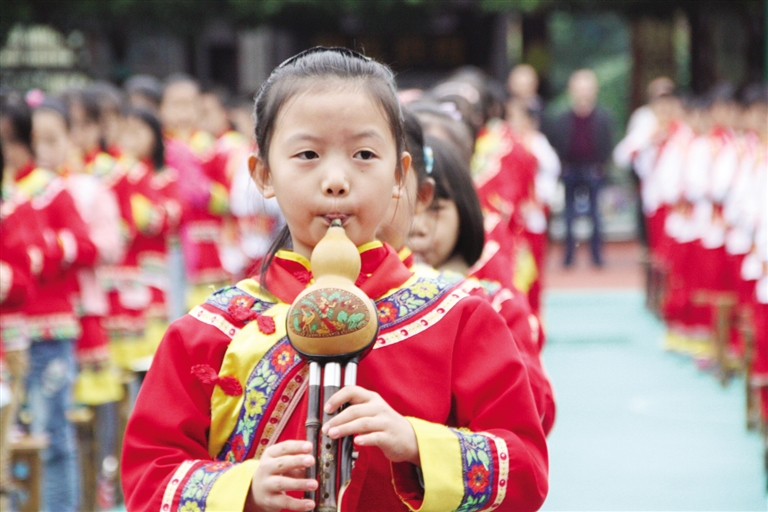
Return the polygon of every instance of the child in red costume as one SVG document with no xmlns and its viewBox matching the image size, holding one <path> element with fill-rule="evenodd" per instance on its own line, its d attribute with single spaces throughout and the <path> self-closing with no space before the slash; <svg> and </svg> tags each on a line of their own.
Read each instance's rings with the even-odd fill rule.
<svg viewBox="0 0 768 512">
<path fill-rule="evenodd" d="M 41 166 L 54 167 L 67 150 L 68 131 L 66 110 L 61 104 L 52 102 L 38 106 L 33 115 L 33 145 L 40 167 L 17 173 L 15 177 L 17 186 L 32 198 L 32 205 L 37 211 L 45 228 L 59 243 L 63 256 L 57 275 L 39 282 L 25 308 L 31 342 L 27 395 L 32 415 L 32 432 L 45 433 L 49 436 L 49 445 L 43 457 L 46 477 L 43 483 L 43 507 L 61 510 L 77 510 L 79 497 L 77 450 L 74 428 L 65 414 L 70 404 L 75 373 L 74 344 L 82 331 L 72 297 L 77 292 L 76 275 L 78 269 L 93 267 L 98 256 L 96 247 L 89 237 L 87 226 L 79 214 L 72 196 L 68 193 L 64 180 Z"/>
<path fill-rule="evenodd" d="M 544 370 L 540 355 L 543 344 L 543 334 L 538 319 L 532 312 L 526 295 L 516 288 L 502 286 L 497 279 L 499 266 L 504 268 L 507 261 L 494 243 L 484 243 L 483 219 L 479 203 L 469 175 L 457 152 L 444 141 L 426 136 L 426 144 L 434 153 L 434 169 L 432 175 L 436 182 L 434 198 L 431 209 L 416 216 L 409 242 L 417 258 L 440 271 L 457 272 L 483 285 L 476 295 L 485 296 L 505 321 L 524 359 L 544 431 L 548 434 L 554 422 L 555 406 L 551 384 Z"/>
<path fill-rule="evenodd" d="M 313 278 L 308 258 L 333 219 L 342 219 L 348 237 L 358 246 L 363 266 L 357 284 L 377 302 L 381 329 L 372 353 L 360 362 L 358 385 L 342 389 L 328 400 L 326 411 L 351 403 L 322 429 L 334 439 L 352 434 L 359 453 L 341 510 L 431 510 L 536 509 L 542 504 L 547 488 L 546 445 L 522 359 L 504 325 L 487 302 L 469 294 L 476 285 L 412 274 L 392 249 L 373 239 L 393 196 L 400 196 L 411 159 L 404 147 L 402 123 L 390 70 L 350 50 L 314 49 L 294 57 L 276 69 L 264 85 L 256 103 L 259 156 L 249 159 L 255 180 L 265 197 L 276 197 L 286 218 L 293 251 L 280 251 L 266 262 L 262 276 L 221 290 L 169 329 L 146 379 L 127 430 L 123 462 L 124 488 L 129 509 L 272 510 L 310 510 L 315 504 L 300 497 L 304 491 L 317 489 L 317 482 L 303 478 L 303 470 L 314 463 L 304 425 L 307 412 L 306 365 L 286 341 L 285 310 Z M 298 190 L 304 201 L 294 201 Z"/>
</svg>

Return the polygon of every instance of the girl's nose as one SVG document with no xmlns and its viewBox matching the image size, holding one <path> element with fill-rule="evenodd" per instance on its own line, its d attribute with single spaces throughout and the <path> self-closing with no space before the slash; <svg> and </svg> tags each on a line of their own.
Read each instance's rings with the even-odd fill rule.
<svg viewBox="0 0 768 512">
<path fill-rule="evenodd" d="M 349 183 L 345 172 L 338 168 L 329 170 L 322 184 L 324 194 L 334 197 L 341 197 L 346 196 L 349 192 Z"/>
</svg>

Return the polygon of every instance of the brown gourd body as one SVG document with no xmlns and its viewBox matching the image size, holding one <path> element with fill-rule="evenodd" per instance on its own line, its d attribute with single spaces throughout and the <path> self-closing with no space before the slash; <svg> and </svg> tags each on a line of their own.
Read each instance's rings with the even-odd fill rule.
<svg viewBox="0 0 768 512">
<path fill-rule="evenodd" d="M 354 284 L 361 267 L 360 256 L 356 247 L 347 237 L 341 224 L 334 222 L 312 252 L 311 262 L 315 283 L 297 296 L 288 312 L 287 321 L 287 333 L 293 347 L 306 357 L 334 358 L 362 353 L 372 342 L 379 330 L 374 302 Z"/>
</svg>

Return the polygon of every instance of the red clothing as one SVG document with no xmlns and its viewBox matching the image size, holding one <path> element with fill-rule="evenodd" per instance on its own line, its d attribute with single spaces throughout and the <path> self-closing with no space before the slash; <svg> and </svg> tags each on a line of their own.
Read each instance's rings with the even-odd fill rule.
<svg viewBox="0 0 768 512">
<path fill-rule="evenodd" d="M 31 205 L 45 230 L 44 234 L 48 244 L 59 243 L 62 253 L 52 250 L 43 252 L 53 254 L 52 263 L 61 255 L 60 265 L 52 264 L 45 266 L 40 280 L 25 307 L 31 341 L 67 339 L 75 339 L 81 332 L 72 301 L 72 294 L 76 292 L 75 272 L 77 268 L 94 266 L 97 256 L 96 248 L 88 235 L 88 228 L 78 213 L 71 195 L 67 192 L 63 180 L 47 170 L 38 168 L 25 172 L 19 172 L 16 177 L 17 186 L 31 198 Z"/>
<path fill-rule="evenodd" d="M 377 448 L 360 448 L 342 510 L 405 511 L 428 501 L 446 503 L 444 510 L 474 503 L 469 509 L 534 510 L 541 506 L 547 490 L 547 449 L 522 358 L 503 323 L 485 299 L 472 295 L 478 284 L 441 276 L 436 280 L 412 275 L 390 248 L 380 246 L 362 252 L 363 267 L 357 283 L 369 296 L 377 298 L 380 332 L 373 351 L 360 363 L 358 385 L 376 391 L 398 412 L 409 418 L 417 437 L 426 489 L 420 490 L 413 466 L 407 463 L 391 464 Z M 177 510 L 186 508 L 241 510 L 259 457 L 269 442 L 305 438 L 306 397 L 301 384 L 306 379 L 306 366 L 284 338 L 286 306 L 306 287 L 312 276 L 305 260 L 290 253 L 280 253 L 268 271 L 268 286 L 279 302 L 270 302 L 253 279 L 219 291 L 168 330 L 143 386 L 127 429 L 123 459 L 123 485 L 129 510 Z M 222 394 L 221 385 L 205 384 L 193 375 L 193 368 L 211 368 L 220 384 L 227 380 L 231 395 Z M 242 386 L 241 396 L 231 390 L 235 380 Z"/>
<path fill-rule="evenodd" d="M 3 189 L 3 198 L 0 210 L 0 349 L 13 350 L 23 350 L 28 346 L 29 340 L 24 312 L 24 306 L 34 285 L 33 280 L 42 270 L 43 250 L 46 246 L 43 237 L 43 230 L 38 224 L 39 219 L 34 211 L 28 198 L 17 190 Z M 61 257 L 61 249 L 56 245 L 54 248 Z"/>
<path fill-rule="evenodd" d="M 165 212 L 163 227 L 159 232 L 151 235 L 140 233 L 136 237 L 137 260 L 143 282 L 149 287 L 151 294 L 151 300 L 147 313 L 148 318 L 156 318 L 167 319 L 166 295 L 168 288 L 168 279 L 169 271 L 167 260 L 169 238 L 177 236 L 182 209 L 178 189 L 178 174 L 176 170 L 169 167 L 151 173 L 150 185 L 160 199 Z"/>
<path fill-rule="evenodd" d="M 167 153 L 167 164 L 178 170 L 180 175 L 179 188 L 182 197 L 186 199 L 192 191 L 186 181 L 195 179 L 193 174 L 200 173 L 203 179 L 197 182 L 198 188 L 194 201 L 186 200 L 184 204 L 184 215 L 181 235 L 187 278 L 193 284 L 213 284 L 228 281 L 229 277 L 222 267 L 219 252 L 219 245 L 222 234 L 223 216 L 228 212 L 229 194 L 229 180 L 226 174 L 226 162 L 216 157 L 212 140 L 198 131 L 188 144 L 177 139 L 167 138 L 170 147 L 177 148 L 172 152 Z"/>
<path fill-rule="evenodd" d="M 126 244 L 126 250 L 122 261 L 116 265 L 105 266 L 99 269 L 99 276 L 108 292 L 110 308 L 103 324 L 112 337 L 127 335 L 132 336 L 140 336 L 144 331 L 146 324 L 145 310 L 151 303 L 151 293 L 148 287 L 143 283 L 139 266 L 139 257 L 141 250 L 140 236 L 154 236 L 160 233 L 166 221 L 166 211 L 162 199 L 151 184 L 153 176 L 152 168 L 144 162 L 126 160 L 121 163 L 127 170 L 119 196 L 126 198 L 127 211 L 122 214 L 127 225 L 131 226 Z"/>
<path fill-rule="evenodd" d="M 512 286 L 505 287 L 492 277 L 497 273 L 493 269 L 500 262 L 507 262 L 506 258 L 493 250 L 493 242 L 487 244 L 481 259 L 469 270 L 468 277 L 476 279 L 481 283 L 482 289 L 477 290 L 492 304 L 494 309 L 505 321 L 514 339 L 526 365 L 536 404 L 545 434 L 549 434 L 554 424 L 555 412 L 555 405 L 553 389 L 544 369 L 540 355 L 544 345 L 544 335 L 538 316 L 533 312 L 526 294 Z"/>
</svg>

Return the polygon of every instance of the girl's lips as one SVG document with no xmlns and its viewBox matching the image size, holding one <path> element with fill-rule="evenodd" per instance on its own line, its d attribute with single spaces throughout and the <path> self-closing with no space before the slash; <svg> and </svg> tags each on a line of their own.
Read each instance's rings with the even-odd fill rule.
<svg viewBox="0 0 768 512">
<path fill-rule="evenodd" d="M 333 213 L 331 214 L 327 214 L 323 216 L 324 220 L 330 225 L 333 220 L 337 219 L 341 220 L 343 226 L 347 221 L 349 217 L 347 214 Z"/>
</svg>

